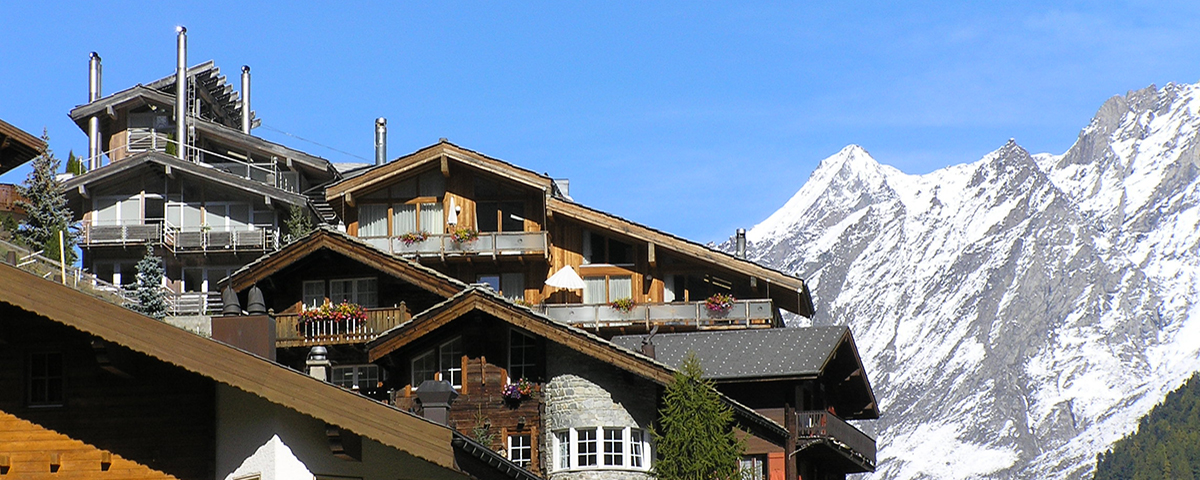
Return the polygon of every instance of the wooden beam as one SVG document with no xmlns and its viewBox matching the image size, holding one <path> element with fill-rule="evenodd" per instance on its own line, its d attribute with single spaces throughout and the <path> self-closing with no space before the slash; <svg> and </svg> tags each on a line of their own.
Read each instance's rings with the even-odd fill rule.
<svg viewBox="0 0 1200 480">
<path fill-rule="evenodd" d="M 648 262 L 649 266 L 653 267 L 657 267 L 655 243 L 651 242 L 648 242 Z"/>
<path fill-rule="evenodd" d="M 80 196 L 84 198 L 90 198 L 89 193 L 85 185 L 84 184 L 80 184 L 77 188 L 77 190 Z"/>
<path fill-rule="evenodd" d="M 440 160 L 440 168 L 441 172 L 444 177 L 449 178 L 450 176 L 449 160 L 447 156 L 442 156 Z"/>
<path fill-rule="evenodd" d="M 355 207 L 356 205 L 353 197 L 351 193 L 347 191 L 343 193 L 343 200 L 345 204 L 351 207 Z"/>
</svg>

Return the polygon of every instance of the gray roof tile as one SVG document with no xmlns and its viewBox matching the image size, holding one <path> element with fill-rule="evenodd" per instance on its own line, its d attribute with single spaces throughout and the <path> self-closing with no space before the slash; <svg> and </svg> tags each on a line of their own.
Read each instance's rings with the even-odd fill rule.
<svg viewBox="0 0 1200 480">
<path fill-rule="evenodd" d="M 701 362 L 705 378 L 724 379 L 803 376 L 819 374 L 847 331 L 845 326 L 826 327 L 782 328 L 755 330 L 716 331 L 662 334 L 653 337 L 657 360 L 678 369 L 689 352 L 694 352 Z M 635 351 L 640 351 L 643 335 L 615 336 L 611 342 Z"/>
</svg>

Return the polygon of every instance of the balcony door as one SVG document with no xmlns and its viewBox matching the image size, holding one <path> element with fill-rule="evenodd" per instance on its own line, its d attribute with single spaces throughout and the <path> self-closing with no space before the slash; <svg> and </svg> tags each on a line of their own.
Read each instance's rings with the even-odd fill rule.
<svg viewBox="0 0 1200 480">
<path fill-rule="evenodd" d="M 142 222 L 142 208 L 139 193 L 131 196 L 97 196 L 95 202 L 92 223 L 98 226 L 129 225 Z"/>
</svg>

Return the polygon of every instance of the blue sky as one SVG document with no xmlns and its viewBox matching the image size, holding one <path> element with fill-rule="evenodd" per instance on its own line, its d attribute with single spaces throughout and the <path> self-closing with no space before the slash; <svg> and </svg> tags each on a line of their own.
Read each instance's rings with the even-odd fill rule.
<svg viewBox="0 0 1200 480">
<path fill-rule="evenodd" d="M 851 143 L 862 145 L 881 162 L 913 174 L 975 160 L 1013 138 L 1032 152 L 1063 153 L 1106 98 L 1153 84 L 1192 83 L 1200 79 L 1200 7 L 1198 2 L 731 2 L 532 2 L 510 5 L 505 2 L 314 2 L 167 2 L 94 2 L 47 6 L 50 1 L 9 4 L 0 37 L 0 118 L 37 135 L 46 127 L 57 156 L 86 151 L 86 135 L 66 118 L 69 110 L 86 99 L 88 52 L 97 51 L 104 59 L 104 94 L 169 75 L 174 69 L 174 26 L 185 25 L 189 29 L 190 65 L 213 59 L 236 87 L 241 64 L 252 66 L 254 108 L 264 124 L 254 134 L 336 161 L 364 161 L 337 150 L 372 159 L 373 118 L 388 117 L 390 158 L 446 138 L 458 144 L 557 177 L 570 178 L 575 200 L 700 242 L 719 241 L 764 219 L 798 190 L 819 161 Z M 27 168 L 0 177 L 0 182 L 20 183 Z"/>
</svg>

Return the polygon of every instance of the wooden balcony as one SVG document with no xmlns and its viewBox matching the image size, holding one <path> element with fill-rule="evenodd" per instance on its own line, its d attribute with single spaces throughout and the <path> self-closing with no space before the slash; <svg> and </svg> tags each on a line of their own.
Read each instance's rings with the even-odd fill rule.
<svg viewBox="0 0 1200 480">
<path fill-rule="evenodd" d="M 801 447 L 807 442 L 813 444 L 810 448 L 818 448 L 818 444 L 823 444 L 824 448 L 814 450 L 811 454 L 827 456 L 833 461 L 839 461 L 845 473 L 873 472 L 876 464 L 876 444 L 875 440 L 841 418 L 827 411 L 798 411 L 796 415 L 796 429 Z"/>
<path fill-rule="evenodd" d="M 624 313 L 605 304 L 546 304 L 534 308 L 554 320 L 580 327 L 597 330 L 646 331 L 656 325 L 671 331 L 760 328 L 770 328 L 776 326 L 776 310 L 771 299 L 736 300 L 727 312 L 714 312 L 707 309 L 704 302 L 682 302 L 641 304 Z"/>
<path fill-rule="evenodd" d="M 280 314 L 275 316 L 276 328 L 276 345 L 281 348 L 288 347 L 347 344 L 362 344 L 372 340 L 382 333 L 410 319 L 411 315 L 405 304 L 395 307 L 366 309 L 366 320 L 358 325 L 348 325 L 331 321 L 311 322 L 301 325 L 298 314 Z"/>
<path fill-rule="evenodd" d="M 546 256 L 548 249 L 548 239 L 547 232 L 480 232 L 478 238 L 473 241 L 458 243 L 448 234 L 431 234 L 423 241 L 407 243 L 399 237 L 363 237 L 362 240 L 383 251 L 397 255 L 423 257 L 484 256 L 492 257 L 529 255 Z"/>
<path fill-rule="evenodd" d="M 204 253 L 249 251 L 254 252 L 272 251 L 278 249 L 278 235 L 275 229 L 262 227 L 227 230 L 207 229 L 200 227 L 178 227 L 159 219 L 150 219 L 97 224 L 86 222 L 82 224 L 81 246 L 86 247 L 138 245 L 163 245 L 173 252 L 200 252 Z"/>
</svg>

